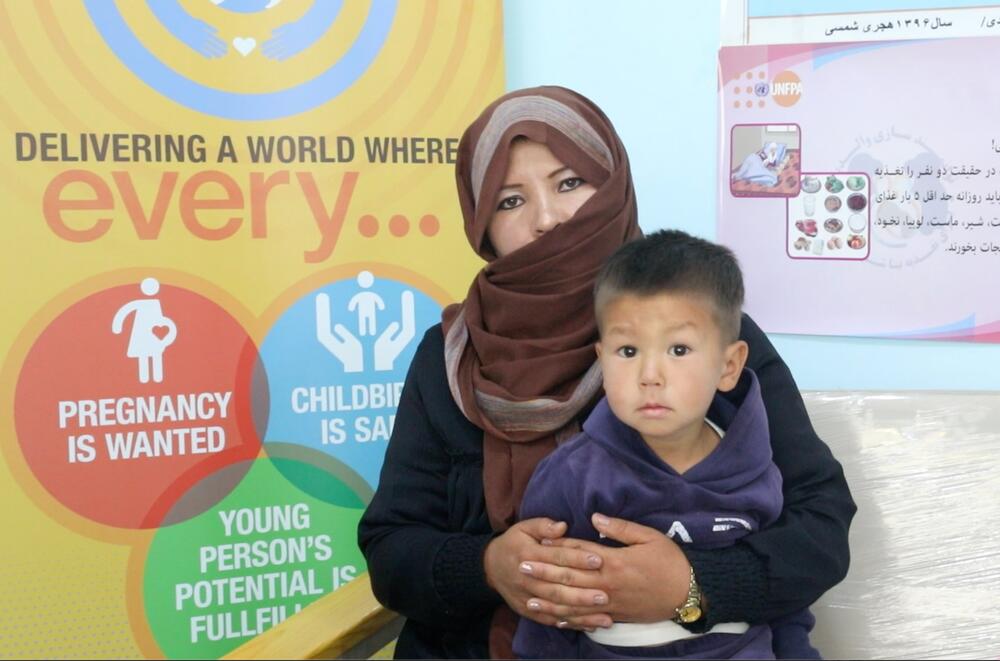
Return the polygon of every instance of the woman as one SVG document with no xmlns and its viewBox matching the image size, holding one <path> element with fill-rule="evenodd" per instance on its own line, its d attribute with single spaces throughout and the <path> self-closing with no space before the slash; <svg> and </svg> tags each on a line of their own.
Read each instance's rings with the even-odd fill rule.
<svg viewBox="0 0 1000 661">
<path fill-rule="evenodd" d="M 794 381 L 762 331 L 745 316 L 741 336 L 750 346 L 749 368 L 756 370 L 768 412 L 774 458 L 784 477 L 785 508 L 777 524 L 727 549 L 695 552 L 681 548 L 659 531 L 614 519 L 601 524 L 600 532 L 624 544 L 618 549 L 561 537 L 566 526 L 546 519 L 516 520 L 520 496 L 537 463 L 561 441 L 573 435 L 601 394 L 593 344 L 597 339 L 590 288 L 603 261 L 620 245 L 640 235 L 627 155 L 609 120 L 592 102 L 564 88 L 546 87 L 511 92 L 490 105 L 462 136 L 457 167 L 458 189 L 468 240 L 487 264 L 475 278 L 464 302 L 445 309 L 442 324 L 427 331 L 409 369 L 376 495 L 360 523 L 359 538 L 379 601 L 408 618 L 396 646 L 397 657 L 508 657 L 517 614 L 550 625 L 592 630 L 619 621 L 657 621 L 672 618 L 688 598 L 692 572 L 702 592 L 703 616 L 690 627 L 702 631 L 718 622 L 775 620 L 809 605 L 845 575 L 848 563 L 847 530 L 855 508 L 839 465 L 812 429 Z"/>
<path fill-rule="evenodd" d="M 761 150 L 752 152 L 745 157 L 739 168 L 734 171 L 731 176 L 733 182 L 742 181 L 761 184 L 765 186 L 776 186 L 778 178 L 775 170 L 778 159 L 778 145 L 775 141 L 765 144 Z"/>
</svg>

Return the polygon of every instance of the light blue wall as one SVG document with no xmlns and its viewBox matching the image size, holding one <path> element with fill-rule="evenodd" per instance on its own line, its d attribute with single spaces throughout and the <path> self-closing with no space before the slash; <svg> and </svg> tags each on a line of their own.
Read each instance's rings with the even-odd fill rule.
<svg viewBox="0 0 1000 661">
<path fill-rule="evenodd" d="M 507 88 L 512 89 L 543 84 L 558 84 L 578 90 L 598 103 L 613 121 L 630 153 L 643 227 L 648 230 L 668 226 L 715 239 L 717 129 L 716 124 L 716 53 L 719 42 L 720 8 L 715 2 L 664 0 L 504 0 Z M 780 335 L 770 336 L 803 389 L 1000 389 L 1000 345 Z"/>
</svg>

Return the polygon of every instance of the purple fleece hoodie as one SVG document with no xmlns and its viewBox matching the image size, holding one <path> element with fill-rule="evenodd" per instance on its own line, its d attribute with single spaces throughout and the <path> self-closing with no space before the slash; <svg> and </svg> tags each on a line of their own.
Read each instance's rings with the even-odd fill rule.
<svg viewBox="0 0 1000 661">
<path fill-rule="evenodd" d="M 616 542 L 600 539 L 589 518 L 596 512 L 629 520 L 658 529 L 678 543 L 704 549 L 728 546 L 740 537 L 775 521 L 782 508 L 781 475 L 771 458 L 767 419 L 755 374 L 745 369 L 736 388 L 729 393 L 717 393 L 706 416 L 727 433 L 710 455 L 681 475 L 660 459 L 635 430 L 618 420 L 603 399 L 584 423 L 582 433 L 561 446 L 539 464 L 524 494 L 519 518 L 543 516 L 568 522 L 567 536 L 618 546 Z M 618 647 L 598 645 L 582 633 L 547 627 L 522 618 L 514 639 L 514 651 L 519 658 L 773 658 L 770 627 L 763 625 L 753 626 L 746 634 L 712 634 L 654 647 Z"/>
</svg>

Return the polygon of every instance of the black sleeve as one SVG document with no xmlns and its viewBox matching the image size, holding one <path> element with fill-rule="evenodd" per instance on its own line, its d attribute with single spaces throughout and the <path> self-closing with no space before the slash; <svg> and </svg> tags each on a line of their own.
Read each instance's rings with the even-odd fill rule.
<svg viewBox="0 0 1000 661">
<path fill-rule="evenodd" d="M 709 551 L 685 550 L 710 605 L 704 627 L 726 621 L 765 622 L 807 607 L 846 576 L 849 564 L 848 529 L 856 509 L 841 466 L 813 429 L 797 386 L 790 372 L 762 330 L 745 314 L 742 321 L 741 338 L 749 344 L 748 367 L 757 373 L 768 418 L 774 462 L 782 473 L 784 505 L 779 519 L 769 527 L 745 537 L 732 547 Z"/>
<path fill-rule="evenodd" d="M 434 397 L 452 397 L 443 378 L 443 341 L 439 327 L 433 327 L 425 336 L 410 366 L 397 409 L 395 423 L 386 453 L 377 490 L 359 524 L 359 545 L 366 558 L 375 596 L 384 605 L 408 618 L 441 629 L 461 629 L 490 611 L 500 602 L 500 596 L 486 584 L 482 556 L 491 534 L 479 535 L 450 531 L 448 483 L 451 463 L 442 434 L 432 423 L 425 404 L 434 406 Z"/>
</svg>

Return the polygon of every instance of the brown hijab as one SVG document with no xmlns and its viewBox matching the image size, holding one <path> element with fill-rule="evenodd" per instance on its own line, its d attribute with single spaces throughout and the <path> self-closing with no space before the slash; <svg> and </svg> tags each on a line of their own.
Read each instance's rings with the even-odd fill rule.
<svg viewBox="0 0 1000 661">
<path fill-rule="evenodd" d="M 573 91 L 553 86 L 514 91 L 493 102 L 466 131 L 460 144 L 456 171 L 459 196 L 469 243 L 488 263 L 476 276 L 463 303 L 448 307 L 443 314 L 446 343 L 446 365 L 453 396 L 467 418 L 484 430 L 484 479 L 487 510 L 494 530 L 503 531 L 516 521 L 517 509 L 526 484 L 538 462 L 554 448 L 557 440 L 576 432 L 576 417 L 599 393 L 601 378 L 593 347 L 597 334 L 591 294 L 596 274 L 608 256 L 626 242 L 639 236 L 635 199 L 626 152 L 609 120 L 596 105 Z M 487 238 L 487 226 L 496 209 L 497 195 L 505 180 L 510 144 L 518 135 L 547 145 L 557 158 L 598 189 L 572 218 L 521 249 L 498 258 Z"/>
<path fill-rule="evenodd" d="M 562 441 L 579 430 L 578 416 L 600 393 L 601 377 L 593 346 L 598 339 L 592 300 L 593 281 L 606 258 L 623 244 L 642 235 L 637 223 L 635 198 L 626 151 L 609 120 L 595 104 L 575 92 L 561 87 L 540 87 L 512 92 L 491 103 L 466 131 L 459 146 L 456 175 L 466 234 L 473 249 L 488 262 L 475 278 L 463 303 L 447 307 L 443 314 L 446 367 L 452 394 L 465 416 L 483 430 L 485 503 L 492 527 L 499 532 L 513 525 L 526 484 L 538 463 Z M 497 257 L 486 235 L 507 170 L 510 145 L 518 135 L 547 145 L 556 157 L 598 189 L 569 220 L 507 256 Z M 512 634 L 513 613 L 506 609 L 504 616 L 493 621 Z M 509 642 L 498 648 L 491 633 L 491 655 L 510 655 Z"/>
</svg>

